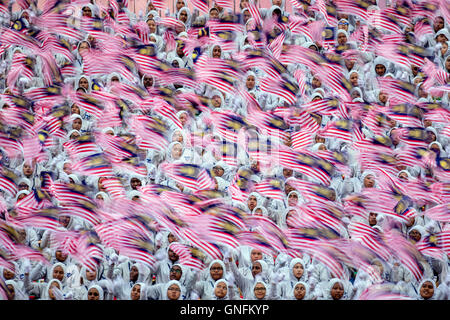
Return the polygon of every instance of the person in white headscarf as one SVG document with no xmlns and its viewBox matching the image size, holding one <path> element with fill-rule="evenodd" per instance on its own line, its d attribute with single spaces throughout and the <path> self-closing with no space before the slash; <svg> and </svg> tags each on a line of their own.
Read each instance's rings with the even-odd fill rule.
<svg viewBox="0 0 450 320">
<path fill-rule="evenodd" d="M 352 298 L 353 288 L 351 283 L 337 278 L 331 278 L 322 290 L 322 295 L 317 300 L 351 300 Z"/>
<path fill-rule="evenodd" d="M 237 287 L 241 290 L 244 299 L 250 299 L 253 297 L 253 293 L 254 285 L 258 282 L 263 282 L 269 285 L 270 281 L 271 271 L 267 263 L 263 260 L 257 260 L 252 263 L 251 271 L 251 275 L 245 275 L 241 270 L 237 268 L 232 256 L 225 260 L 226 265 L 233 275 L 235 279 Z"/>
<path fill-rule="evenodd" d="M 284 300 L 313 300 L 316 298 L 311 295 L 311 294 L 308 282 L 301 281 L 297 281 L 299 282 L 294 283 L 291 290 L 287 296 L 285 296 Z"/>
<path fill-rule="evenodd" d="M 184 286 L 178 281 L 176 280 L 171 280 L 165 284 L 163 291 L 164 294 L 162 300 L 186 300 L 187 298 Z"/>
<path fill-rule="evenodd" d="M 202 273 L 198 275 L 201 280 L 195 283 L 191 294 L 191 299 L 211 300 L 214 296 L 215 282 L 221 279 L 226 279 L 227 275 L 227 270 L 225 264 L 222 260 L 216 259 L 210 262 L 208 266 Z"/>
<path fill-rule="evenodd" d="M 8 289 L 8 293 L 7 291 L 8 300 L 29 300 L 29 298 L 23 291 L 17 281 L 13 280 L 7 280 L 6 279 L 5 284 Z"/>
<path fill-rule="evenodd" d="M 288 299 L 297 282 L 301 281 L 304 282 L 308 282 L 308 273 L 306 269 L 306 265 L 303 259 L 299 258 L 293 258 L 289 263 L 288 269 L 286 273 L 282 273 L 285 277 L 278 287 L 278 294 L 284 299 Z"/>
<path fill-rule="evenodd" d="M 96 284 L 91 284 L 87 289 L 82 299 L 79 300 L 108 300 L 110 299 L 105 299 L 105 293 L 102 287 Z"/>
</svg>

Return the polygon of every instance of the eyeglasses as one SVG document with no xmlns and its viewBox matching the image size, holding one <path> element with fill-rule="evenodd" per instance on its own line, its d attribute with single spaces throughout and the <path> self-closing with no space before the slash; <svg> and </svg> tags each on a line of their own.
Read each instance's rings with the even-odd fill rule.
<svg viewBox="0 0 450 320">
<path fill-rule="evenodd" d="M 212 271 L 219 271 L 224 269 L 221 267 L 213 267 L 209 269 Z"/>
<path fill-rule="evenodd" d="M 96 292 L 88 292 L 88 295 L 91 296 L 98 296 L 100 295 Z"/>
<path fill-rule="evenodd" d="M 178 288 L 168 288 L 169 292 L 170 291 L 180 292 L 181 290 Z"/>
<path fill-rule="evenodd" d="M 339 22 L 338 25 L 347 25 L 350 23 L 344 22 Z"/>
<path fill-rule="evenodd" d="M 266 291 L 266 288 L 262 287 L 258 287 L 253 290 L 257 291 Z"/>
<path fill-rule="evenodd" d="M 180 273 L 183 271 L 180 269 L 170 269 L 170 272 Z"/>
</svg>

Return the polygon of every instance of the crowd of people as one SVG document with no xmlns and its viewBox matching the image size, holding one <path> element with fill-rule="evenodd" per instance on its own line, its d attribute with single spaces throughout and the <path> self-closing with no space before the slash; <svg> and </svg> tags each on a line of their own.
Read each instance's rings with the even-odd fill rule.
<svg viewBox="0 0 450 320">
<path fill-rule="evenodd" d="M 126 1 L 46 1 L 39 9 L 34 1 L 0 1 L 0 164 L 0 297 L 4 300 L 365 300 L 385 299 L 448 300 L 450 296 L 449 159 L 450 8 L 447 1 L 383 0 L 292 0 L 289 13 L 284 0 L 275 0 L 265 9 L 255 1 L 241 0 L 236 11 L 232 1 L 176 1 L 173 12 L 161 1 L 148 1 L 144 12 L 133 12 Z"/>
</svg>

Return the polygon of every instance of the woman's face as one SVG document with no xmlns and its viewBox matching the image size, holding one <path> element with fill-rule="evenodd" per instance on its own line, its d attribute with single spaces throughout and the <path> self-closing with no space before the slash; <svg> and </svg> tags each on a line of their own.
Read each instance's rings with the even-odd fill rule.
<svg viewBox="0 0 450 320">
<path fill-rule="evenodd" d="M 176 265 L 177 266 L 173 266 L 170 270 L 170 272 L 169 276 L 170 280 L 180 280 L 182 275 L 182 271 L 181 267 Z"/>
<path fill-rule="evenodd" d="M 442 46 L 440 50 L 441 51 L 441 55 L 444 56 L 446 53 L 448 49 L 448 45 L 447 42 L 443 42 L 445 43 L 442 43 Z"/>
<path fill-rule="evenodd" d="M 249 1 L 250 0 L 241 0 L 240 3 L 240 7 L 241 9 L 246 8 L 248 7 Z"/>
<path fill-rule="evenodd" d="M 153 86 L 153 78 L 149 76 L 145 76 L 143 80 L 144 86 L 145 88 L 149 88 Z"/>
<path fill-rule="evenodd" d="M 377 224 L 377 213 L 371 212 L 369 214 L 369 219 L 368 219 L 370 227 L 371 226 L 373 226 Z"/>
<path fill-rule="evenodd" d="M 85 17 L 92 17 L 92 10 L 87 6 L 86 6 L 82 8 L 82 16 Z"/>
<path fill-rule="evenodd" d="M 374 187 L 375 183 L 375 179 L 373 175 L 369 174 L 370 175 L 365 176 L 364 181 L 364 187 L 369 188 L 370 188 Z"/>
<path fill-rule="evenodd" d="M 140 300 L 141 286 L 139 285 L 134 285 L 131 291 L 131 299 L 134 300 Z"/>
<path fill-rule="evenodd" d="M 254 294 L 257 299 L 263 299 L 265 297 L 266 293 L 266 287 L 261 283 L 257 283 L 255 287 L 254 288 Z"/>
<path fill-rule="evenodd" d="M 139 271 L 137 267 L 136 266 L 132 266 L 134 267 L 131 267 L 130 274 L 130 281 L 135 281 L 133 282 L 137 281 L 139 273 Z"/>
<path fill-rule="evenodd" d="M 213 169 L 214 176 L 222 177 L 224 173 L 224 169 L 223 168 L 219 166 L 215 166 Z"/>
<path fill-rule="evenodd" d="M 341 45 L 345 45 L 347 41 L 347 36 L 343 33 L 339 33 L 337 40 L 338 44 Z"/>
<path fill-rule="evenodd" d="M 304 272 L 304 266 L 300 263 L 296 263 L 293 268 L 293 273 L 296 278 L 299 279 L 303 276 Z"/>
<path fill-rule="evenodd" d="M 181 8 L 185 6 L 184 1 L 182 0 L 177 0 L 176 5 L 176 7 L 177 11 L 181 9 Z"/>
<path fill-rule="evenodd" d="M 421 237 L 421 235 L 419 231 L 415 230 L 411 230 L 409 233 L 409 237 L 416 242 L 420 241 Z"/>
<path fill-rule="evenodd" d="M 246 23 L 248 20 L 249 19 L 251 18 L 251 12 L 250 14 L 249 10 L 245 10 L 243 14 L 244 19 L 244 23 Z"/>
<path fill-rule="evenodd" d="M 102 183 L 106 178 L 104 177 L 100 177 L 98 180 L 98 190 L 101 191 L 106 191 L 106 190 Z"/>
<path fill-rule="evenodd" d="M 75 104 L 74 103 L 71 107 L 71 113 L 74 114 L 80 114 L 81 112 L 79 107 Z"/>
<path fill-rule="evenodd" d="M 95 279 L 96 279 L 97 273 L 97 271 L 95 270 L 92 271 L 88 270 L 86 272 L 86 276 L 87 280 L 92 281 Z"/>
<path fill-rule="evenodd" d="M 293 193 L 289 195 L 288 200 L 288 205 L 294 207 L 298 204 L 298 195 L 295 193 Z"/>
<path fill-rule="evenodd" d="M 384 75 L 386 71 L 386 67 L 385 66 L 381 64 L 377 64 L 375 67 L 375 71 L 378 76 L 382 76 Z"/>
<path fill-rule="evenodd" d="M 444 27 L 444 20 L 443 18 L 439 16 L 438 18 L 437 16 L 433 22 L 433 28 L 435 32 L 437 32 Z"/>
<path fill-rule="evenodd" d="M 60 266 L 56 266 L 53 270 L 53 276 L 52 274 L 53 279 L 58 279 L 56 280 L 62 281 L 64 277 L 64 271 L 62 267 Z"/>
<path fill-rule="evenodd" d="M 254 88 L 255 84 L 255 77 L 253 75 L 249 75 L 247 78 L 246 83 L 246 87 L 250 90 Z"/>
<path fill-rule="evenodd" d="M 169 249 L 168 252 L 168 256 L 169 260 L 171 260 L 173 262 L 177 261 L 179 258 L 179 256 L 171 249 Z"/>
<path fill-rule="evenodd" d="M 350 82 L 354 87 L 358 86 L 358 73 L 354 72 L 350 75 Z"/>
<path fill-rule="evenodd" d="M 82 120 L 79 118 L 75 118 L 72 123 L 72 129 L 76 130 L 80 130 L 82 125 Z"/>
<path fill-rule="evenodd" d="M 251 212 L 257 205 L 257 200 L 255 196 L 253 195 L 251 196 L 250 196 L 247 203 L 250 210 Z"/>
<path fill-rule="evenodd" d="M 257 249 L 253 249 L 251 252 L 250 256 L 251 262 L 254 262 L 258 260 L 262 260 L 263 258 L 263 256 L 262 251 L 261 251 Z"/>
<path fill-rule="evenodd" d="M 257 274 L 258 274 L 262 272 L 262 268 L 260 263 L 258 262 L 253 262 L 252 267 L 252 274 L 254 278 Z"/>
<path fill-rule="evenodd" d="M 188 117 L 186 113 L 183 113 L 179 115 L 179 119 L 181 123 L 183 126 L 187 123 Z"/>
<path fill-rule="evenodd" d="M 425 299 L 430 299 L 434 294 L 434 288 L 433 284 L 429 281 L 427 281 L 423 283 L 420 289 L 420 295 Z"/>
<path fill-rule="evenodd" d="M 312 86 L 314 89 L 322 87 L 321 86 L 321 82 L 318 77 L 316 77 L 314 76 L 312 80 Z"/>
<path fill-rule="evenodd" d="M 216 47 L 215 45 L 213 49 L 212 56 L 214 58 L 220 58 L 221 56 L 221 54 L 222 50 L 220 46 L 216 45 Z"/>
<path fill-rule="evenodd" d="M 179 20 L 185 23 L 186 23 L 186 22 L 188 18 L 188 16 L 186 10 L 182 10 L 184 11 L 181 11 L 179 16 Z"/>
<path fill-rule="evenodd" d="M 90 290 L 89 288 L 88 295 L 88 300 L 99 300 L 100 296 L 99 291 L 95 288 L 91 288 Z"/>
<path fill-rule="evenodd" d="M 450 58 L 447 58 L 445 62 L 445 67 L 447 71 L 450 71 Z"/>
<path fill-rule="evenodd" d="M 167 295 L 170 300 L 178 300 L 179 296 L 180 298 L 181 291 L 179 286 L 175 284 L 171 284 L 167 290 Z"/>
<path fill-rule="evenodd" d="M 147 19 L 147 24 L 149 28 L 149 32 L 152 33 L 156 33 L 156 29 L 157 27 L 156 23 L 153 19 L 149 19 L 148 21 Z"/>
<path fill-rule="evenodd" d="M 180 131 L 175 131 L 175 132 L 172 137 L 172 142 L 175 142 L 176 141 L 180 143 L 183 143 L 183 136 Z"/>
<path fill-rule="evenodd" d="M 222 266 L 218 263 L 214 263 L 211 267 L 210 270 L 210 274 L 213 280 L 217 281 L 217 280 L 222 278 L 223 276 L 224 271 Z"/>
<path fill-rule="evenodd" d="M 288 184 L 285 184 L 285 193 L 287 196 L 290 192 L 295 190 L 296 189 L 292 186 Z"/>
<path fill-rule="evenodd" d="M 343 22 L 339 22 L 338 25 L 338 29 L 342 29 L 346 31 L 348 31 L 349 24 L 347 23 L 349 22 L 341 21 Z"/>
<path fill-rule="evenodd" d="M 221 103 L 222 103 L 221 99 L 218 95 L 214 95 L 211 99 L 211 104 L 212 104 L 214 108 L 219 108 L 221 107 Z"/>
<path fill-rule="evenodd" d="M 182 153 L 182 146 L 179 144 L 177 144 L 173 146 L 171 153 L 173 159 L 179 159 L 181 157 Z"/>
<path fill-rule="evenodd" d="M 297 300 L 301 300 L 305 297 L 306 293 L 306 289 L 304 285 L 302 284 L 297 284 L 294 289 L 294 295 Z"/>
<path fill-rule="evenodd" d="M 19 191 L 24 190 L 29 190 L 29 188 L 28 184 L 24 183 L 26 182 L 22 182 L 18 185 L 18 189 Z"/>
<path fill-rule="evenodd" d="M 133 190 L 137 190 L 137 188 L 142 186 L 142 181 L 137 178 L 132 178 L 130 182 L 131 187 Z"/>
<path fill-rule="evenodd" d="M 219 11 L 216 9 L 212 9 L 214 10 L 210 10 L 209 16 L 211 20 L 215 20 L 219 18 Z"/>
<path fill-rule="evenodd" d="M 33 173 L 33 169 L 31 165 L 27 163 L 26 162 L 23 166 L 23 174 L 28 177 L 32 175 Z"/>
<path fill-rule="evenodd" d="M 227 286 L 225 282 L 219 282 L 216 286 L 214 292 L 216 296 L 217 297 L 221 299 L 225 297 L 227 294 Z"/>
<path fill-rule="evenodd" d="M 57 250 L 55 253 L 55 257 L 57 261 L 62 262 L 64 262 L 67 258 L 68 257 L 68 253 L 63 252 L 62 250 Z M 70 220 L 70 218 L 66 216 L 62 217 L 65 218 L 69 218 L 69 222 Z"/>
<path fill-rule="evenodd" d="M 331 296 L 333 299 L 334 300 L 339 300 L 343 297 L 344 293 L 344 289 L 342 283 L 338 282 L 336 283 L 335 283 L 331 289 Z"/>
<path fill-rule="evenodd" d="M 79 81 L 79 87 L 84 88 L 86 90 L 90 89 L 89 88 L 89 83 L 87 79 L 87 78 L 82 77 Z"/>
</svg>

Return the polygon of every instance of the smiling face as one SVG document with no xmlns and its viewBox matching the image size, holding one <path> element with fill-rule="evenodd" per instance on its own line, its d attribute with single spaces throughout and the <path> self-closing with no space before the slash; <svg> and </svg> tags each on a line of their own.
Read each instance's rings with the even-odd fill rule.
<svg viewBox="0 0 450 320">
<path fill-rule="evenodd" d="M 433 284 L 429 281 L 427 281 L 423 283 L 420 289 L 420 295 L 426 300 L 431 298 L 434 294 L 434 288 Z"/>
<path fill-rule="evenodd" d="M 179 16 L 179 20 L 185 23 L 186 23 L 188 18 L 188 14 L 187 14 L 186 10 L 184 10 L 180 12 Z"/>
<path fill-rule="evenodd" d="M 222 50 L 220 46 L 217 45 L 213 47 L 212 56 L 214 58 L 221 58 L 221 54 Z"/>
<path fill-rule="evenodd" d="M 263 299 L 265 297 L 266 293 L 266 288 L 264 284 L 260 282 L 259 282 L 255 285 L 254 290 L 254 294 L 257 299 Z"/>
</svg>

